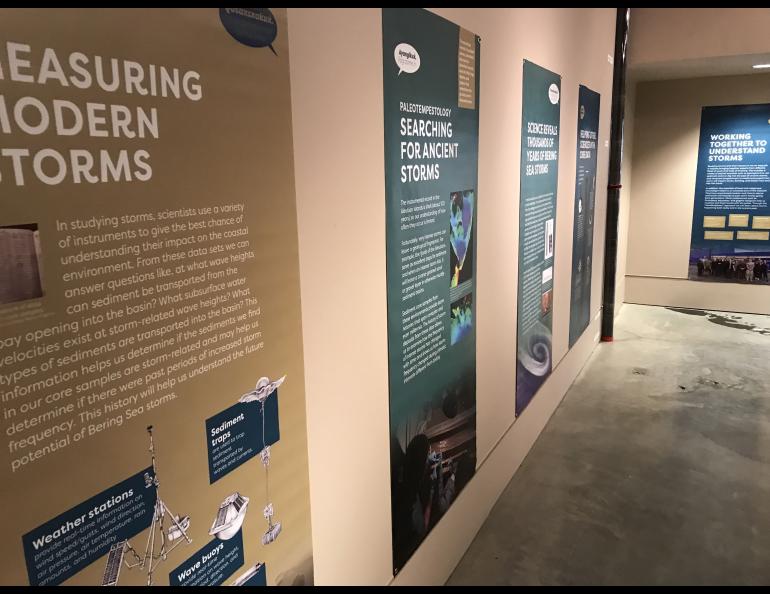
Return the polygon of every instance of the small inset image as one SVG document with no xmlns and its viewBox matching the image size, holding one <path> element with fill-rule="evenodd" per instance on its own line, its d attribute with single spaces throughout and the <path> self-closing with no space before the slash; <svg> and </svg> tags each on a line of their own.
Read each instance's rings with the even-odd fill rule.
<svg viewBox="0 0 770 594">
<path fill-rule="evenodd" d="M 473 273 L 472 236 L 472 230 L 475 196 L 474 190 L 451 192 L 450 199 L 450 287 L 455 287 L 472 278 Z"/>
<path fill-rule="evenodd" d="M 545 315 L 551 311 L 552 307 L 553 295 L 553 289 L 549 289 L 541 294 L 541 314 Z"/>
<path fill-rule="evenodd" d="M 542 284 L 545 284 L 552 281 L 553 277 L 553 266 L 549 266 L 549 267 L 542 271 Z"/>
<path fill-rule="evenodd" d="M 472 294 L 468 294 L 451 304 L 450 311 L 450 325 L 451 333 L 450 344 L 453 345 L 457 343 L 472 330 Z"/>
<path fill-rule="evenodd" d="M 27 224 L 0 227 L 0 304 L 36 299 L 43 296 L 42 281 L 42 258 L 38 228 L 38 224 Z"/>
<path fill-rule="evenodd" d="M 545 221 L 545 227 L 544 258 L 547 259 L 553 257 L 554 249 L 554 219 L 552 218 Z"/>
</svg>

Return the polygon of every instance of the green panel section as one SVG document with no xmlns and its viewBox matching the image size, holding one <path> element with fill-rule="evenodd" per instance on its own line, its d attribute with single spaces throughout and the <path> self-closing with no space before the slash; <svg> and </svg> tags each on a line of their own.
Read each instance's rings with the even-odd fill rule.
<svg viewBox="0 0 770 594">
<path fill-rule="evenodd" d="M 423 9 L 383 9 L 383 52 L 389 378 L 393 521 L 394 572 L 400 569 L 475 472 L 476 452 L 475 392 L 476 320 L 476 243 L 479 196 L 477 192 L 479 103 L 479 37 Z"/>
</svg>

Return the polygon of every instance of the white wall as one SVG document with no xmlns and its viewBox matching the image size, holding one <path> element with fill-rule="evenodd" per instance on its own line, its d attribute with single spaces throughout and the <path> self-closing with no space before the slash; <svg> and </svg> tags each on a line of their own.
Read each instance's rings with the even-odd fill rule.
<svg viewBox="0 0 770 594">
<path fill-rule="evenodd" d="M 393 583 L 441 584 L 445 581 L 597 342 L 601 291 L 610 108 L 615 9 L 436 9 L 438 13 L 481 36 L 479 186 L 477 277 L 477 418 L 479 471 Z M 289 9 L 292 96 L 304 332 L 315 577 L 316 584 L 386 584 L 392 582 L 385 264 L 385 219 L 381 26 L 380 9 Z M 562 75 L 561 148 L 559 164 L 553 343 L 554 372 L 519 420 L 513 426 L 516 346 L 516 299 L 522 59 L 527 58 Z M 591 327 L 567 355 L 578 85 L 583 83 L 601 94 Z"/>
<path fill-rule="evenodd" d="M 626 278 L 626 302 L 770 314 L 770 301 L 766 287 L 749 285 L 705 283 L 687 280 L 701 111 L 702 106 L 760 103 L 770 102 L 770 73 L 740 76 L 646 82 L 640 82 L 637 87 L 633 152 L 633 193 L 631 201 Z"/>
</svg>

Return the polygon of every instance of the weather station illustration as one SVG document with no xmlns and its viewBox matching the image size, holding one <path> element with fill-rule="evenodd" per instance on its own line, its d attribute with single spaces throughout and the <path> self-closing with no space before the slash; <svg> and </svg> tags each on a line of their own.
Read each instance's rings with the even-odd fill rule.
<svg viewBox="0 0 770 594">
<path fill-rule="evenodd" d="M 160 497 L 160 484 L 153 433 L 153 426 L 147 426 L 150 444 L 149 448 L 152 464 L 152 473 L 144 473 L 145 488 L 155 490 L 155 506 L 144 552 L 140 554 L 131 544 L 129 540 L 123 540 L 112 545 L 109 552 L 101 586 L 117 586 L 122 566 L 130 570 L 136 569 L 147 572 L 147 585 L 153 585 L 155 571 L 160 563 L 167 560 L 170 553 L 182 543 L 188 544 L 193 543 L 187 532 L 190 526 L 190 517 L 175 515 Z M 129 558 L 125 557 L 130 552 Z"/>
</svg>

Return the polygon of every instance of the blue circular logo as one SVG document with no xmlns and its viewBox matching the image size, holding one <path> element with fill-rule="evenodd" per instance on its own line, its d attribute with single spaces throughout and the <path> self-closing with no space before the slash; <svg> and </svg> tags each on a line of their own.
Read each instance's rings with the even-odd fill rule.
<svg viewBox="0 0 770 594">
<path fill-rule="evenodd" d="M 277 24 L 274 16 L 268 8 L 220 8 L 219 13 L 222 24 L 232 37 L 241 43 L 251 47 L 268 47 L 276 54 L 272 44 L 277 35 Z"/>
</svg>

